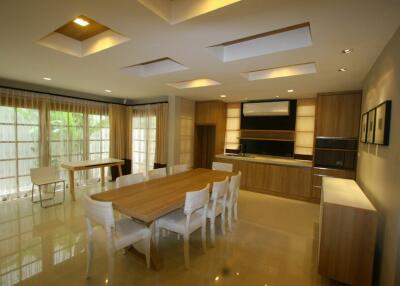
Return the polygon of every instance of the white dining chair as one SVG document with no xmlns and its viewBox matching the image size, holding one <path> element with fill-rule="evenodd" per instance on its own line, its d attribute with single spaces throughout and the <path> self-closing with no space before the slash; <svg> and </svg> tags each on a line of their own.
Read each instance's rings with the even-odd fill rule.
<svg viewBox="0 0 400 286">
<path fill-rule="evenodd" d="M 40 202 L 41 207 L 45 208 L 61 204 L 65 201 L 65 180 L 59 177 L 58 168 L 54 166 L 49 167 L 45 167 L 35 168 L 30 169 L 30 176 L 32 184 L 31 200 L 34 204 Z M 55 194 L 56 188 L 58 183 L 63 183 L 63 196 L 62 201 L 51 204 L 43 205 L 43 201 L 51 200 L 55 198 Z M 43 199 L 42 194 L 42 186 L 48 186 L 53 184 L 53 194 L 51 198 L 47 198 Z M 39 200 L 34 201 L 34 194 L 35 186 L 38 186 L 39 196 Z"/>
<path fill-rule="evenodd" d="M 212 165 L 212 170 L 216 170 L 220 171 L 231 172 L 233 171 L 233 164 L 227 163 L 217 162 L 213 162 Z"/>
<path fill-rule="evenodd" d="M 115 221 L 113 214 L 112 202 L 103 202 L 92 200 L 88 195 L 85 199 L 84 204 L 87 228 L 87 250 L 88 256 L 87 261 L 86 278 L 90 278 L 90 273 L 94 251 L 94 242 L 104 244 L 103 236 L 101 232 L 106 235 L 106 245 L 105 245 L 108 257 L 109 285 L 113 277 L 114 265 L 114 255 L 116 251 L 123 249 L 135 243 L 143 240 L 144 244 L 147 268 L 150 268 L 150 262 L 151 230 L 143 224 L 138 223 L 129 218 L 125 218 Z"/>
<path fill-rule="evenodd" d="M 181 165 L 176 165 L 169 167 L 169 174 L 172 175 L 178 174 L 186 171 L 189 171 L 190 169 L 189 165 L 185 164 L 179 164 Z"/>
<path fill-rule="evenodd" d="M 234 217 L 235 221 L 238 221 L 238 205 L 237 205 L 240 186 L 241 174 L 240 170 L 237 175 L 233 176 L 232 175 L 230 180 L 227 198 L 226 204 L 226 208 L 228 212 L 228 223 L 229 231 L 232 231 L 232 221 L 233 211 L 234 213 Z"/>
<path fill-rule="evenodd" d="M 203 253 L 206 251 L 206 213 L 208 208 L 209 196 L 209 183 L 207 186 L 199 191 L 187 192 L 186 195 L 184 208 L 172 212 L 158 219 L 156 223 L 156 244 L 158 245 L 160 234 L 160 229 L 164 229 L 183 235 L 184 239 L 184 252 L 185 266 L 188 270 L 190 266 L 189 249 L 189 238 L 191 233 L 200 228 L 201 228 L 201 236 Z"/>
<path fill-rule="evenodd" d="M 148 171 L 147 176 L 149 180 L 151 180 L 167 176 L 167 170 L 164 166 L 164 168 L 160 168 Z"/>
<path fill-rule="evenodd" d="M 225 232 L 225 214 L 226 200 L 229 184 L 229 177 L 226 177 L 225 181 L 215 182 L 214 181 L 213 185 L 211 197 L 211 201 L 208 206 L 207 214 L 207 218 L 210 220 L 211 238 L 212 245 L 215 246 L 215 220 L 217 216 L 221 215 L 221 231 L 224 236 Z"/>
<path fill-rule="evenodd" d="M 117 176 L 116 183 L 116 187 L 119 188 L 126 186 L 135 184 L 140 183 L 145 181 L 145 176 L 142 174 L 144 173 L 138 173 L 134 174 L 131 174 L 118 177 Z"/>
</svg>

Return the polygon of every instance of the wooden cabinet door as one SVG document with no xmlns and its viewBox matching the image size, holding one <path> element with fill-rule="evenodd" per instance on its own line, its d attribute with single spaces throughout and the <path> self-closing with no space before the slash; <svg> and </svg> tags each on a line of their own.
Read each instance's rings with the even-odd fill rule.
<svg viewBox="0 0 400 286">
<path fill-rule="evenodd" d="M 316 132 L 316 136 L 336 137 L 359 138 L 359 133 L 361 102 L 362 97 L 361 93 L 356 93 L 354 94 L 324 94 L 318 95 L 317 100 Z"/>
</svg>

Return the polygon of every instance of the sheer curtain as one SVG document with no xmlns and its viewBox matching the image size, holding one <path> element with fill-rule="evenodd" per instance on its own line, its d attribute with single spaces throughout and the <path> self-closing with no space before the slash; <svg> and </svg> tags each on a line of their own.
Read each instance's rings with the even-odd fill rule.
<svg viewBox="0 0 400 286">
<path fill-rule="evenodd" d="M 17 197 L 31 189 L 31 184 L 29 174 L 30 169 L 34 167 L 53 165 L 58 166 L 64 161 L 70 161 L 100 158 L 107 158 L 109 153 L 109 127 L 108 108 L 107 104 L 89 101 L 5 88 L 0 88 L 0 197 Z M 96 175 L 94 172 L 80 172 L 76 179 L 79 184 Z M 63 172 L 65 178 L 67 173 Z"/>
<path fill-rule="evenodd" d="M 168 115 L 168 106 L 165 102 L 160 104 L 154 104 L 132 107 L 132 151 L 132 173 L 142 172 L 146 173 L 148 171 L 153 169 L 155 165 L 159 166 L 166 163 L 167 157 L 167 137 Z"/>
</svg>

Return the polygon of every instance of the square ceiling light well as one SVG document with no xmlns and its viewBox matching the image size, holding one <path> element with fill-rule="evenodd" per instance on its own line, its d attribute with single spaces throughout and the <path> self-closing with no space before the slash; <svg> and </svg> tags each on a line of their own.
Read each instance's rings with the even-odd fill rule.
<svg viewBox="0 0 400 286">
<path fill-rule="evenodd" d="M 179 23 L 204 14 L 211 12 L 224 7 L 241 1 L 242 0 L 138 0 L 141 4 L 166 21 L 171 25 Z"/>
<path fill-rule="evenodd" d="M 167 57 L 165 58 L 159 59 L 138 64 L 122 68 L 123 71 L 130 74 L 141 77 L 148 77 L 163 74 L 181 71 L 189 69 L 187 67 Z"/>
<path fill-rule="evenodd" d="M 202 79 L 198 79 L 173 83 L 169 83 L 166 85 L 179 89 L 183 89 L 194 88 L 211 86 L 220 85 L 220 83 L 216 81 L 211 79 L 204 78 Z"/>
<path fill-rule="evenodd" d="M 223 43 L 213 46 L 207 48 L 212 54 L 224 62 L 228 62 L 243 59 L 285 51 L 312 46 L 312 40 L 309 22 L 297 25 L 288 27 L 281 29 L 268 32 Z"/>
<path fill-rule="evenodd" d="M 315 63 L 304 63 L 306 64 L 301 64 L 289 66 L 274 68 L 260 70 L 252 71 L 241 73 L 247 80 L 252 81 L 257 80 L 277 78 L 295 76 L 309 74 L 316 73 L 316 67 Z"/>
<path fill-rule="evenodd" d="M 78 57 L 83 57 L 105 50 L 123 43 L 130 40 L 130 39 L 118 33 L 88 17 L 81 15 L 52 32 L 38 41 L 37 44 Z"/>
</svg>

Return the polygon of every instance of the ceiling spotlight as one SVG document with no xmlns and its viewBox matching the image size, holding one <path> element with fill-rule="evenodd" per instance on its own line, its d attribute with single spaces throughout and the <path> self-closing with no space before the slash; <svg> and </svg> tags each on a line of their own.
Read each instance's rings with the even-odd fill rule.
<svg viewBox="0 0 400 286">
<path fill-rule="evenodd" d="M 219 281 L 220 277 L 218 276 L 217 275 L 214 279 L 215 281 Z"/>
<path fill-rule="evenodd" d="M 292 89 L 287 90 L 288 93 L 293 93 L 295 91 Z"/>
<path fill-rule="evenodd" d="M 278 96 L 274 96 L 277 98 L 279 98 L 279 95 L 276 95 Z"/>
<path fill-rule="evenodd" d="M 347 70 L 347 68 L 341 68 L 337 71 L 342 72 L 346 72 Z"/>
<path fill-rule="evenodd" d="M 103 90 L 108 93 L 111 93 L 112 91 L 108 89 Z"/>
<path fill-rule="evenodd" d="M 353 52 L 355 50 L 353 49 L 349 48 L 351 49 L 346 49 L 342 50 L 342 53 L 347 54 L 349 54 Z"/>
<path fill-rule="evenodd" d="M 78 17 L 79 18 L 74 19 L 73 22 L 83 27 L 87 26 L 88 24 L 89 26 L 89 22 L 83 19 Z"/>
<path fill-rule="evenodd" d="M 220 95 L 221 98 L 226 98 L 228 96 L 224 95 Z"/>
<path fill-rule="evenodd" d="M 51 78 L 47 77 L 43 77 L 44 80 L 48 81 L 53 80 Z"/>
</svg>

